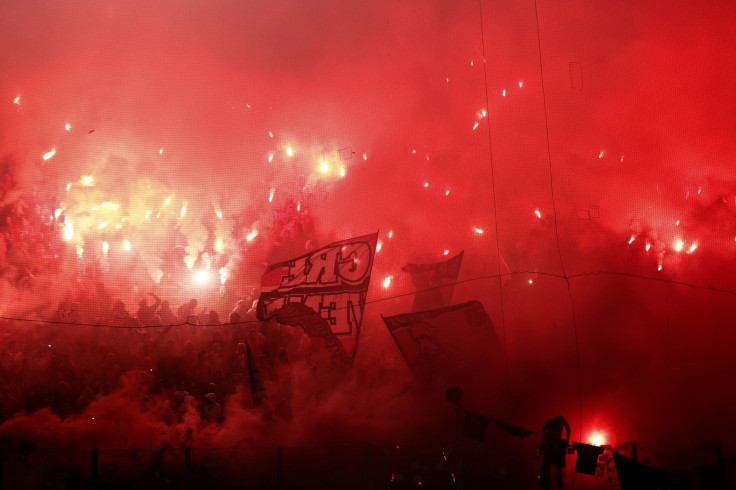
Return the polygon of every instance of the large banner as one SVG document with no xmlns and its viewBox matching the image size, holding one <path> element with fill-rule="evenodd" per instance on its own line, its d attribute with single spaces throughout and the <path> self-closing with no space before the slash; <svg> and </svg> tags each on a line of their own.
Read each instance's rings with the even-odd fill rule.
<svg viewBox="0 0 736 490">
<path fill-rule="evenodd" d="M 298 302 L 310 307 L 326 320 L 333 334 L 341 341 L 348 355 L 353 355 L 360 330 L 377 240 L 377 233 L 352 239 L 336 242 L 291 260 L 271 265 L 262 276 L 262 287 L 276 287 L 273 290 L 261 293 L 257 308 L 257 317 L 261 320 L 268 319 L 288 303 Z"/>
<path fill-rule="evenodd" d="M 452 301 L 454 286 L 458 276 L 464 254 L 464 250 L 453 257 L 442 262 L 426 264 L 407 264 L 401 269 L 410 274 L 416 291 L 411 311 L 416 312 L 448 306 Z"/>
<path fill-rule="evenodd" d="M 479 402 L 500 396 L 503 383 L 503 353 L 492 322 L 479 300 L 421 312 L 396 315 L 383 319 L 415 377 L 423 386 L 444 391 L 453 386 L 460 386 L 465 394 Z"/>
</svg>

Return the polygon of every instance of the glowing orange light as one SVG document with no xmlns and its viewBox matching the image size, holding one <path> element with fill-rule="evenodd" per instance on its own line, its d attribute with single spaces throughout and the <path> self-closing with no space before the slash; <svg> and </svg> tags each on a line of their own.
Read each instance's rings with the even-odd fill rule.
<svg viewBox="0 0 736 490">
<path fill-rule="evenodd" d="M 477 227 L 476 227 L 473 229 L 474 233 L 479 234 L 483 234 L 483 230 Z"/>
<path fill-rule="evenodd" d="M 645 248 L 645 249 L 648 253 L 649 249 L 650 251 L 651 245 L 650 243 L 646 243 Z"/>
<path fill-rule="evenodd" d="M 445 255 L 445 256 L 449 254 L 449 250 L 445 249 L 447 250 L 444 250 L 443 255 Z"/>
<path fill-rule="evenodd" d="M 109 245 L 107 241 L 106 241 L 102 243 L 102 247 L 103 253 L 108 253 L 109 249 Z"/>
<path fill-rule="evenodd" d="M 389 231 L 388 236 L 389 239 L 391 239 L 393 235 L 393 231 Z"/>
<path fill-rule="evenodd" d="M 386 276 L 384 280 L 383 281 L 383 286 L 384 288 L 388 288 L 390 286 L 391 282 L 392 276 Z"/>
<path fill-rule="evenodd" d="M 379 240 L 376 245 L 376 252 L 379 252 L 381 249 L 383 244 L 384 243 Z"/>
<path fill-rule="evenodd" d="M 56 150 L 52 148 L 52 149 L 44 154 L 42 158 L 44 159 L 42 160 L 48 160 L 53 157 L 56 153 Z"/>
<path fill-rule="evenodd" d="M 222 251 L 224 247 L 224 244 L 222 240 L 221 239 L 217 239 L 215 243 L 215 247 L 217 250 Z"/>
<path fill-rule="evenodd" d="M 293 150 L 291 146 L 287 146 L 286 148 L 286 152 L 289 157 L 292 157 L 294 153 Z"/>
<path fill-rule="evenodd" d="M 323 161 L 322 163 L 321 161 L 320 168 L 321 172 L 325 173 L 329 170 L 329 166 L 328 163 Z"/>
<path fill-rule="evenodd" d="M 367 157 L 368 158 L 366 153 L 363 153 L 363 157 L 364 161 L 367 161 Z"/>
<path fill-rule="evenodd" d="M 599 159 L 602 159 L 604 155 L 604 151 L 600 151 L 600 152 L 598 156 Z"/>
<path fill-rule="evenodd" d="M 64 239 L 68 241 L 72 238 L 74 233 L 74 229 L 72 224 L 66 224 L 63 229 L 64 237 Z"/>
<path fill-rule="evenodd" d="M 479 125 L 479 124 L 480 123 L 476 122 L 473 127 L 472 130 L 476 130 Z"/>
<path fill-rule="evenodd" d="M 20 105 L 21 100 L 21 96 L 19 95 L 14 98 L 13 103 L 16 105 Z"/>
<path fill-rule="evenodd" d="M 506 95 L 506 90 L 504 90 L 506 89 L 502 90 L 502 96 L 505 97 Z"/>
<path fill-rule="evenodd" d="M 681 239 L 677 239 L 673 247 L 675 251 L 679 252 L 683 250 L 684 246 L 684 243 Z"/>
<path fill-rule="evenodd" d="M 695 251 L 696 250 L 698 246 L 697 243 L 693 243 L 689 249 L 687 253 L 691 253 Z"/>
<path fill-rule="evenodd" d="M 246 237 L 247 241 L 251 241 L 258 235 L 258 231 L 256 230 L 254 230 Z"/>
<path fill-rule="evenodd" d="M 123 245 L 124 249 L 128 251 L 131 250 L 131 244 L 129 240 L 125 240 Z"/>
<path fill-rule="evenodd" d="M 195 281 L 199 283 L 200 284 L 204 284 L 208 282 L 210 277 L 208 271 L 204 270 L 200 270 L 195 272 L 193 276 Z"/>
<path fill-rule="evenodd" d="M 628 243 L 629 244 L 633 243 L 635 239 L 635 237 L 636 236 L 632 235 L 629 240 Z"/>
<path fill-rule="evenodd" d="M 274 155 L 272 152 L 268 157 L 268 161 L 269 163 L 273 161 Z"/>
<path fill-rule="evenodd" d="M 523 86 L 523 80 L 521 81 L 519 81 L 519 88 L 522 88 Z"/>
<path fill-rule="evenodd" d="M 94 184 L 94 180 L 93 176 L 85 176 L 83 175 L 80 179 L 80 183 L 85 186 L 93 186 Z"/>
<path fill-rule="evenodd" d="M 540 210 L 536 209 L 538 210 L 535 210 L 534 212 L 537 217 L 537 218 L 541 219 L 542 216 Z"/>
<path fill-rule="evenodd" d="M 272 202 L 273 200 L 274 195 L 275 191 L 274 189 L 271 189 L 269 195 L 269 202 Z"/>
<path fill-rule="evenodd" d="M 596 446 L 601 446 L 605 444 L 605 437 L 603 433 L 599 432 L 596 432 L 592 433 L 589 439 L 589 443 Z"/>
<path fill-rule="evenodd" d="M 68 121 L 65 125 L 66 132 L 67 130 L 68 132 L 71 128 L 70 122 L 69 124 Z"/>
</svg>

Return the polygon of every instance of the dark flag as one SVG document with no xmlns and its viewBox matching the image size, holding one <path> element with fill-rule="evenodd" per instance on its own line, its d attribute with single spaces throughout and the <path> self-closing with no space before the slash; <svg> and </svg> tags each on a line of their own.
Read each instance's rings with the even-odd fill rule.
<svg viewBox="0 0 736 490">
<path fill-rule="evenodd" d="M 463 387 L 464 392 L 475 398 L 472 402 L 479 406 L 478 397 L 497 398 L 502 385 L 503 356 L 493 324 L 479 300 L 421 312 L 382 317 L 407 363 L 417 379 L 423 386 L 444 391 L 453 386 Z"/>
<path fill-rule="evenodd" d="M 246 348 L 248 368 L 249 374 L 250 388 L 252 400 L 254 406 L 259 406 L 263 403 L 265 395 L 265 390 L 263 380 L 253 358 L 250 346 L 246 340 Z"/>
<path fill-rule="evenodd" d="M 270 318 L 287 303 L 301 303 L 311 308 L 325 319 L 331 331 L 340 341 L 349 356 L 354 355 L 360 331 L 377 239 L 377 233 L 356 238 L 333 243 L 312 252 L 293 259 L 270 266 L 262 276 L 262 286 L 267 287 L 275 287 L 275 289 L 261 294 L 258 301 L 257 316 L 259 320 L 265 320 Z"/>
<path fill-rule="evenodd" d="M 637 489 L 683 490 L 692 488 L 692 483 L 691 479 L 686 471 L 677 471 L 657 469 L 634 460 L 614 451 L 614 461 L 618 475 L 622 490 Z"/>
<path fill-rule="evenodd" d="M 464 409 L 465 417 L 463 428 L 463 434 L 465 436 L 482 442 L 484 438 L 486 430 L 490 422 L 491 418 Z"/>
<path fill-rule="evenodd" d="M 444 307 L 451 303 L 455 285 L 465 251 L 461 251 L 458 255 L 442 262 L 427 264 L 407 264 L 401 269 L 410 274 L 416 291 L 411 311 L 415 312 Z"/>
<path fill-rule="evenodd" d="M 506 432 L 514 436 L 521 438 L 527 437 L 531 435 L 533 431 L 525 429 L 509 424 L 497 420 L 493 420 L 497 425 Z"/>
<path fill-rule="evenodd" d="M 574 441 L 573 447 L 577 453 L 575 472 L 584 474 L 595 475 L 598 463 L 598 457 L 604 452 L 605 448 L 598 446 L 575 442 Z"/>
</svg>

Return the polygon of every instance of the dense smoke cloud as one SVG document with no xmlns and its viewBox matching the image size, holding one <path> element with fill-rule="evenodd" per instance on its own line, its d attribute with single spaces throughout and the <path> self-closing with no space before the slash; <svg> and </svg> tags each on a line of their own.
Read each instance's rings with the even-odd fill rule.
<svg viewBox="0 0 736 490">
<path fill-rule="evenodd" d="M 436 261 L 466 250 L 453 302 L 482 300 L 505 347 L 506 380 L 497 417 L 537 430 L 552 414 L 565 413 L 578 439 L 602 429 L 611 442 L 640 438 L 688 447 L 703 439 L 734 439 L 721 427 L 736 399 L 728 389 L 736 283 L 732 270 L 736 233 L 736 180 L 732 171 L 736 102 L 731 94 L 736 65 L 731 28 L 736 13 L 731 2 L 616 5 L 538 2 L 538 24 L 534 3 L 410 2 L 247 2 L 216 7 L 204 3 L 161 2 L 144 8 L 116 2 L 65 5 L 34 2 L 2 7 L 0 38 L 0 174 L 1 179 L 0 316 L 58 321 L 62 305 L 75 304 L 92 324 L 120 298 L 131 314 L 150 291 L 176 307 L 197 297 L 199 315 L 214 311 L 224 322 L 238 299 L 252 300 L 266 266 L 335 241 L 378 231 L 381 250 L 376 255 L 359 353 L 352 376 L 333 391 L 311 379 L 308 355 L 289 374 L 304 383 L 291 400 L 293 421 L 269 425 L 268 434 L 242 386 L 223 401 L 224 421 L 219 427 L 201 425 L 198 408 L 189 422 L 162 422 L 174 386 L 148 386 L 142 356 L 154 361 L 181 356 L 186 336 L 178 333 L 172 349 L 120 353 L 122 377 L 64 417 L 37 403 L 0 426 L 2 435 L 21 434 L 43 447 L 229 445 L 386 440 L 448 434 L 437 420 L 453 421 L 450 405 L 413 394 L 411 375 L 380 317 L 407 312 L 414 288 L 402 265 Z M 11 321 L 3 324 L 3 366 L 13 372 L 44 346 L 46 335 L 64 336 L 65 356 L 81 355 L 77 346 L 105 342 L 116 351 L 108 331 Z M 12 389 L 18 404 L 30 399 L 30 382 Z M 207 349 L 209 331 L 196 338 L 197 348 Z M 121 349 L 142 343 L 121 336 Z M 101 431 L 95 413 L 112 425 Z M 109 422 L 125 414 L 126 427 Z"/>
</svg>

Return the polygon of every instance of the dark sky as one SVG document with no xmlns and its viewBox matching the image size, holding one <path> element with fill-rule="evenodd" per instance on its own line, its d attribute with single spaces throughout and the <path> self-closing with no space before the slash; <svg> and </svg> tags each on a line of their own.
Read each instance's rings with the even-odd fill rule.
<svg viewBox="0 0 736 490">
<path fill-rule="evenodd" d="M 106 259 L 109 288 L 131 270 L 119 251 L 127 239 L 144 265 L 132 278 L 142 289 L 157 276 L 161 244 L 171 242 L 167 227 L 147 224 L 159 211 L 183 233 L 191 261 L 203 250 L 210 221 L 228 251 L 237 245 L 229 233 L 235 221 L 256 232 L 241 263 L 231 257 L 222 274 L 239 287 L 256 284 L 265 264 L 277 258 L 267 246 L 273 210 L 292 200 L 307 207 L 316 227 L 315 245 L 378 231 L 382 247 L 375 260 L 364 329 L 364 365 L 378 359 L 393 367 L 402 361 L 379 317 L 408 310 L 413 289 L 401 266 L 408 262 L 430 262 L 466 250 L 454 302 L 481 299 L 505 343 L 509 377 L 501 417 L 536 430 L 550 415 L 566 413 L 577 439 L 601 429 L 613 440 L 670 438 L 684 444 L 704 439 L 735 438 L 723 428 L 736 401 L 732 388 L 736 271 L 736 138 L 736 47 L 733 34 L 734 2 L 538 2 L 538 34 L 534 2 L 420 1 L 274 1 L 262 2 L 161 1 L 147 7 L 121 2 L 5 2 L 0 11 L 0 151 L 14 163 L 21 188 L 5 202 L 31 193 L 74 223 L 69 245 Z M 19 315 L 35 306 L 52 308 L 69 291 L 55 285 L 49 297 L 27 298 L 3 281 L 1 315 Z M 90 206 L 117 203 L 122 214 L 94 215 Z M 125 233 L 106 234 L 127 212 Z M 214 257 L 194 264 L 217 275 Z M 116 293 L 132 304 L 139 293 L 122 289 Z M 64 268 L 47 283 L 57 285 L 71 272 Z M 218 284 L 196 294 L 215 299 Z M 82 176 L 93 176 L 94 187 L 83 186 Z"/>
</svg>

